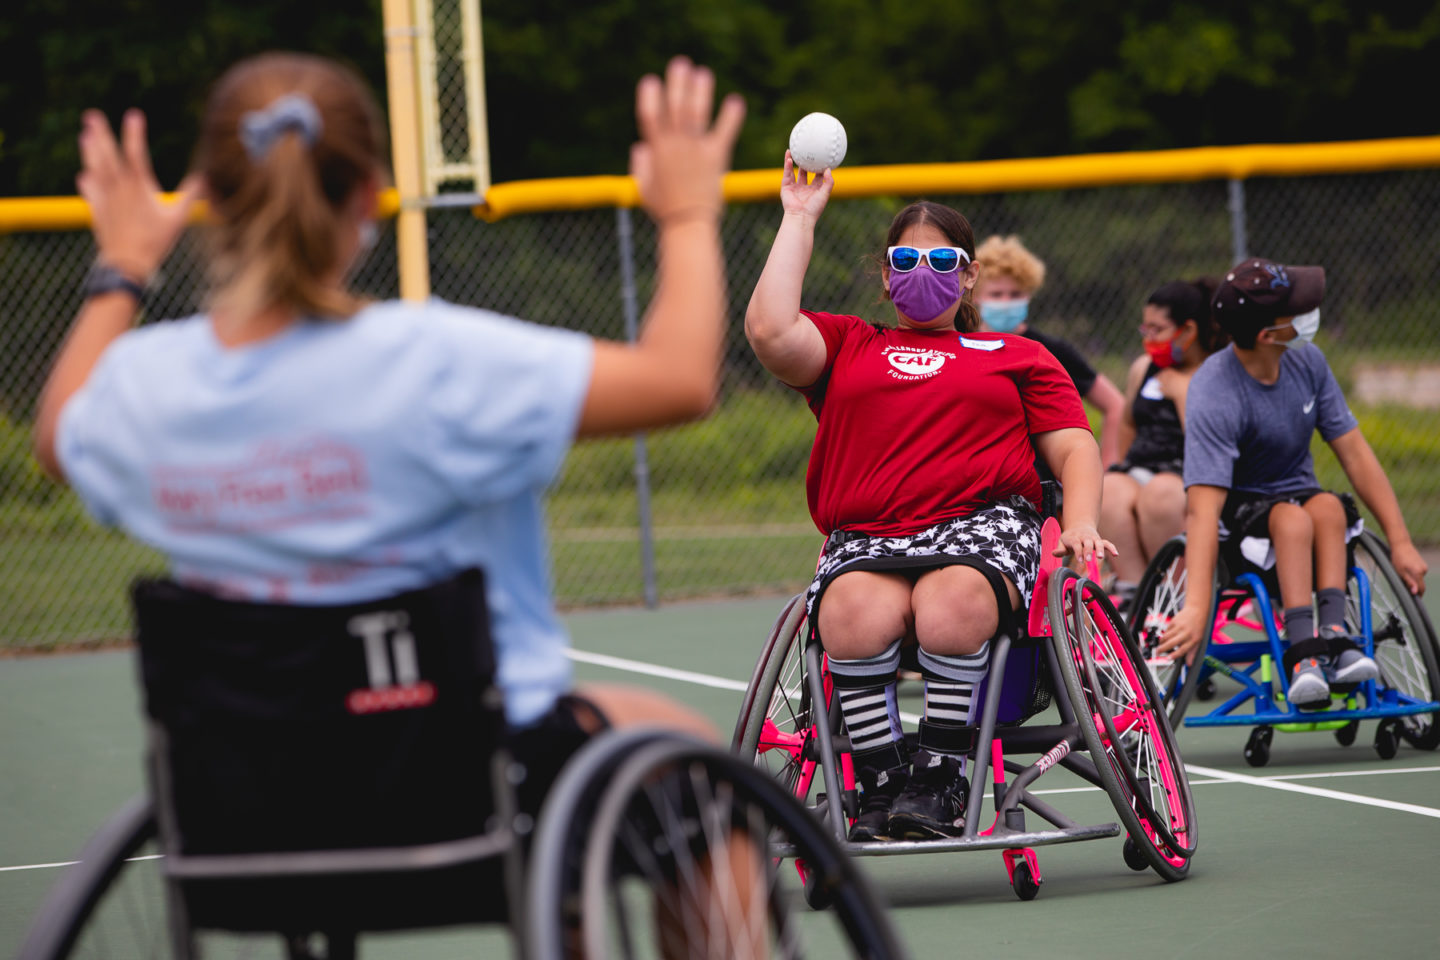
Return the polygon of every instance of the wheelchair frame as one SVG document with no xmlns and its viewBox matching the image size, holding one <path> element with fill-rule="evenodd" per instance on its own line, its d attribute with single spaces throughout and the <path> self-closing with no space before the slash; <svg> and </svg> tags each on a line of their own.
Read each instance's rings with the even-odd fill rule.
<svg viewBox="0 0 1440 960">
<path fill-rule="evenodd" d="M 542 960 L 571 956 L 580 937 L 592 956 L 628 956 L 651 937 L 676 947 L 673 917 L 698 918 L 703 933 L 721 923 L 729 935 L 781 945 L 787 956 L 805 955 L 778 866 L 766 866 L 764 842 L 781 842 L 812 866 L 816 883 L 844 907 L 832 917 L 853 956 L 896 958 L 905 955 L 866 879 L 814 819 L 764 773 L 709 744 L 652 727 L 609 731 L 594 737 L 572 757 L 548 792 L 537 820 L 519 811 L 516 794 L 524 772 L 497 740 L 481 787 L 494 796 L 480 832 L 470 833 L 472 791 L 447 806 L 425 793 L 418 801 L 437 818 L 416 830 L 378 822 L 377 813 L 401 809 L 355 795 L 362 831 L 341 827 L 328 849 L 295 848 L 310 838 L 315 797 L 340 819 L 324 789 L 304 797 L 303 834 L 253 841 L 254 830 L 233 830 L 225 796 L 206 809 L 177 805 L 168 730 L 161 718 L 184 717 L 189 748 L 222 748 L 246 772 L 259 751 L 294 736 L 302 760 L 331 747 L 347 760 L 362 746 L 361 781 L 378 780 L 383 795 L 415 793 L 416 769 L 391 764 L 408 756 L 464 764 L 489 730 L 466 720 L 501 716 L 498 690 L 490 684 L 488 636 L 483 629 L 483 583 L 469 572 L 455 581 L 389 601 L 335 608 L 305 608 L 299 629 L 322 639 L 295 656 L 288 645 L 296 620 L 277 624 L 268 646 L 248 644 L 275 607 L 221 602 L 163 583 L 163 602 L 137 597 L 150 733 L 151 793 L 135 798 L 106 822 L 56 884 L 28 930 L 19 960 L 55 960 L 89 953 L 198 956 L 197 932 L 279 935 L 291 960 L 350 960 L 362 933 L 456 925 L 507 925 L 514 955 Z M 342 636 L 358 611 L 387 618 L 409 637 L 383 685 L 349 693 L 354 675 L 377 669 L 372 636 Z M 257 721 L 231 701 L 270 702 L 277 688 L 287 696 L 315 679 L 314 693 L 261 736 L 243 735 Z M 337 695 L 372 715 L 377 708 L 405 726 L 356 728 L 336 705 Z M 277 647 L 308 670 L 273 682 L 265 653 Z M 753 845 L 758 884 L 733 869 L 736 833 Z M 302 800 L 305 785 L 285 779 L 286 791 L 245 793 L 245 803 L 280 795 Z M 216 698 L 224 705 L 197 727 L 190 704 Z M 235 618 L 197 637 L 219 608 Z M 733 904 L 752 892 L 763 909 L 736 912 Z M 458 807 L 465 815 L 459 834 L 440 811 Z M 211 684 L 238 665 L 244 677 L 229 687 Z M 113 932 L 136 939 L 118 948 L 104 939 Z M 320 723 L 320 735 L 301 737 L 299 726 Z M 189 798 L 209 796 L 192 777 Z M 195 641 L 168 659 L 176 639 Z M 383 767 L 399 778 L 370 776 Z"/>
<path fill-rule="evenodd" d="M 855 779 L 836 696 L 820 646 L 806 641 L 804 595 L 794 597 L 784 609 L 758 659 L 735 729 L 734 746 L 741 755 L 768 764 L 767 754 L 778 753 L 783 762 L 780 778 L 801 801 L 809 801 L 817 768 L 825 788 L 811 806 L 846 850 L 854 856 L 887 856 L 975 849 L 1001 850 L 1011 888 L 1024 901 L 1034 898 L 1042 881 L 1035 846 L 1127 835 L 1123 858 L 1133 870 L 1152 868 L 1169 882 L 1186 877 L 1198 838 L 1193 799 L 1165 712 L 1153 709 L 1160 697 L 1124 623 L 1093 577 L 1080 577 L 1051 555 L 1059 540 L 1059 523 L 1051 517 L 1042 528 L 1041 569 L 1031 600 L 1028 628 L 1030 642 L 1044 644 L 1045 667 L 1057 681 L 1053 699 L 1060 714 L 1059 724 L 1022 726 L 998 722 L 1007 664 L 1018 643 L 1003 632 L 992 643 L 990 673 L 968 769 L 971 805 L 961 837 L 918 841 L 849 843 L 848 826 L 858 812 Z M 1060 765 L 1107 792 L 1121 823 L 1079 824 L 1032 793 L 1033 782 Z M 993 823 L 982 829 L 981 811 L 988 778 L 992 778 Z M 1052 829 L 1027 829 L 1025 809 L 1051 824 Z M 1027 766 L 1007 758 L 1007 752 L 1039 755 Z M 808 867 L 794 851 L 779 851 L 795 857 L 803 878 Z M 783 712 L 791 714 L 784 730 L 775 719 Z M 806 885 L 813 906 L 824 906 L 824 898 L 812 896 Z"/>
<path fill-rule="evenodd" d="M 1233 578 L 1216 569 L 1209 636 L 1199 669 L 1162 659 L 1149 661 L 1169 706 L 1171 724 L 1186 727 L 1254 726 L 1243 752 L 1248 764 L 1259 767 L 1267 764 L 1274 732 L 1332 731 L 1340 745 L 1353 745 L 1361 720 L 1379 719 L 1374 745 L 1381 758 L 1394 758 L 1402 739 L 1423 750 L 1440 746 L 1440 643 L 1421 604 L 1411 597 L 1389 559 L 1388 547 L 1372 532 L 1362 531 L 1354 543 L 1355 558 L 1347 577 L 1347 620 L 1354 641 L 1380 665 L 1381 677 L 1334 691 L 1326 709 L 1302 709 L 1287 700 L 1289 678 L 1276 665 L 1284 662 L 1279 613 L 1272 604 L 1270 587 L 1263 576 L 1250 571 Z M 1143 649 L 1152 649 L 1165 625 L 1183 605 L 1186 587 L 1183 566 L 1185 538 L 1181 534 L 1158 550 L 1137 589 L 1130 624 Z M 1236 681 L 1242 689 L 1201 716 L 1185 716 L 1192 701 L 1213 698 L 1215 674 Z M 1376 624 L 1377 589 L 1385 595 L 1382 623 Z M 1226 632 L 1232 628 L 1263 636 L 1258 639 L 1237 638 Z"/>
</svg>

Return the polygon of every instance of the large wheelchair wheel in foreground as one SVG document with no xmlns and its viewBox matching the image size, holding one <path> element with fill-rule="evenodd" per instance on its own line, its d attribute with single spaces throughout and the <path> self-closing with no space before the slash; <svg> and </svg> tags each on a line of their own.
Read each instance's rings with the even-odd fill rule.
<svg viewBox="0 0 1440 960">
<path fill-rule="evenodd" d="M 172 953 L 166 917 L 164 884 L 158 863 L 157 826 L 150 798 L 138 797 L 121 809 L 88 841 L 77 864 L 65 867 L 66 873 L 52 889 L 30 929 L 18 956 L 24 960 L 58 960 L 69 957 L 170 957 Z"/>
<path fill-rule="evenodd" d="M 697 741 L 640 734 L 585 751 L 561 780 L 541 819 L 530 880 L 532 946 L 541 958 L 578 947 L 589 957 L 667 956 L 696 958 L 842 956 L 885 958 L 902 955 L 887 918 L 861 874 L 822 825 L 781 784 L 743 760 Z M 804 859 L 808 880 L 834 904 L 834 910 L 811 914 L 802 907 L 800 881 L 776 857 Z M 583 788 L 596 784 L 596 770 L 608 770 L 601 790 Z M 797 918 L 808 916 L 803 932 Z"/>
<path fill-rule="evenodd" d="M 1095 768 L 1129 836 L 1126 860 L 1132 851 L 1168 882 L 1186 877 L 1198 837 L 1193 797 L 1159 690 L 1132 637 L 1099 585 L 1063 567 L 1052 575 L 1049 586 L 1049 610 L 1059 672 Z"/>
<path fill-rule="evenodd" d="M 1166 706 L 1172 727 L 1178 727 L 1206 672 L 1203 666 L 1204 646 L 1197 650 L 1193 667 L 1180 661 L 1158 659 L 1154 652 L 1164 630 L 1184 605 L 1188 585 L 1185 561 L 1186 542 L 1183 535 L 1168 540 L 1152 558 L 1138 585 L 1130 612 L 1129 627 L 1141 653 L 1154 676 L 1161 700 Z M 1218 569 L 1211 586 L 1211 597 L 1217 596 L 1220 582 Z M 1216 604 L 1212 601 L 1210 629 L 1213 633 Z"/>
<path fill-rule="evenodd" d="M 1380 538 L 1366 529 L 1354 543 L 1354 562 L 1370 582 L 1370 609 L 1375 658 L 1380 671 L 1379 684 L 1420 701 L 1431 701 L 1440 696 L 1440 654 L 1435 633 L 1424 610 L 1422 601 L 1412 596 L 1392 564 L 1388 548 Z M 1433 712 L 1398 717 L 1400 735 L 1419 749 L 1433 750 L 1440 745 L 1440 723 Z M 1359 633 L 1359 600 L 1352 576 L 1348 585 L 1348 616 L 1352 633 Z"/>
</svg>

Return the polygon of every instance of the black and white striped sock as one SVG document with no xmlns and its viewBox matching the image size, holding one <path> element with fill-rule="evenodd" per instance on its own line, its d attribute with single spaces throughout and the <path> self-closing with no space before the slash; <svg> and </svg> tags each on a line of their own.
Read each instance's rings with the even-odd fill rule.
<svg viewBox="0 0 1440 960">
<path fill-rule="evenodd" d="M 859 753 L 899 741 L 903 736 L 896 697 L 896 673 L 900 660 L 900 640 L 875 657 L 847 660 L 829 657 L 828 666 L 840 699 L 841 710 L 854 752 Z"/>
</svg>

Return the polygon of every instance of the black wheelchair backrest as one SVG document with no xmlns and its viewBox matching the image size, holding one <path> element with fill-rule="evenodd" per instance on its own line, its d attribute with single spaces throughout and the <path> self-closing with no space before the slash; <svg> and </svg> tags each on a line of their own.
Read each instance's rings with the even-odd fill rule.
<svg viewBox="0 0 1440 960">
<path fill-rule="evenodd" d="M 292 606 L 229 601 L 162 580 L 139 581 L 133 589 L 145 706 L 150 720 L 152 780 L 167 849 L 184 857 L 413 847 L 481 836 L 494 827 L 495 795 L 490 761 L 501 744 L 504 727 L 481 573 L 469 571 L 445 583 L 386 599 L 342 606 Z"/>
</svg>

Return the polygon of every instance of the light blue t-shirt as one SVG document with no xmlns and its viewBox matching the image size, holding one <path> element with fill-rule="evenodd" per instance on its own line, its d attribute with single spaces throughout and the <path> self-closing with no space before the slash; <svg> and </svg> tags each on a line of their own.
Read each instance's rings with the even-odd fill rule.
<svg viewBox="0 0 1440 960">
<path fill-rule="evenodd" d="M 242 599 L 301 604 L 333 604 L 373 599 L 435 583 L 471 566 L 483 567 L 509 722 L 522 726 L 540 717 L 571 684 L 568 643 L 551 598 L 541 498 L 573 440 L 593 361 L 593 342 L 586 336 L 433 300 L 423 304 L 389 302 L 369 306 L 348 320 L 300 323 L 261 343 L 226 349 L 203 316 L 141 328 L 121 336 L 102 356 L 85 387 L 68 401 L 58 422 L 57 453 L 67 478 L 95 517 L 164 552 L 178 580 Z"/>
<path fill-rule="evenodd" d="M 1284 495 L 1318 488 L 1309 445 L 1316 429 L 1327 443 L 1358 426 L 1320 348 L 1309 344 L 1283 353 L 1276 383 L 1267 385 L 1250 376 L 1231 347 L 1207 357 L 1187 387 L 1184 466 L 1184 486 L 1202 484 L 1262 495 Z"/>
</svg>

